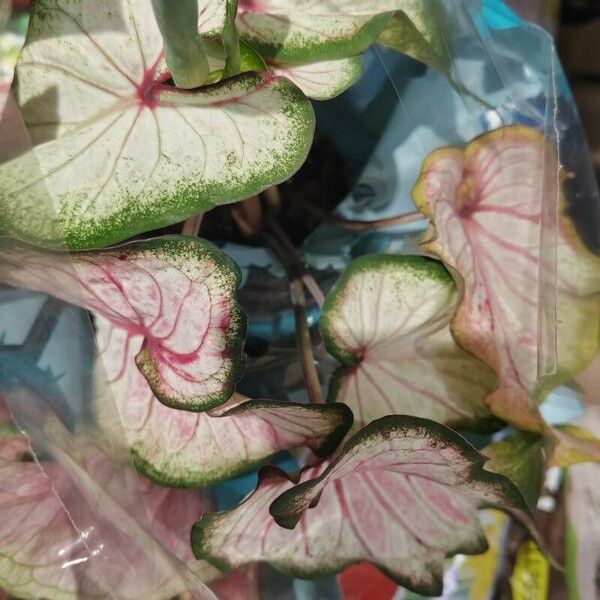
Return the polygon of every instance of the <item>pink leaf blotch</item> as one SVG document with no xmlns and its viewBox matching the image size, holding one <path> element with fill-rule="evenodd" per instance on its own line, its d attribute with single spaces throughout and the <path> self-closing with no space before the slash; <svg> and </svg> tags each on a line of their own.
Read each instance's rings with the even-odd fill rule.
<svg viewBox="0 0 600 600">
<path fill-rule="evenodd" d="M 258 561 L 266 561 L 284 571 L 300 577 L 310 578 L 335 574 L 351 564 L 367 561 L 376 565 L 397 582 L 424 595 L 438 596 L 441 592 L 444 559 L 457 553 L 481 553 L 487 548 L 476 510 L 482 504 L 527 508 L 522 495 L 508 479 L 482 469 L 486 459 L 458 434 L 447 427 L 426 419 L 404 416 L 389 416 L 373 422 L 351 438 L 333 461 L 305 470 L 297 483 L 280 470 L 270 467 L 262 471 L 256 491 L 234 510 L 206 515 L 193 527 L 192 540 L 195 555 L 221 567 L 233 567 Z"/>
</svg>

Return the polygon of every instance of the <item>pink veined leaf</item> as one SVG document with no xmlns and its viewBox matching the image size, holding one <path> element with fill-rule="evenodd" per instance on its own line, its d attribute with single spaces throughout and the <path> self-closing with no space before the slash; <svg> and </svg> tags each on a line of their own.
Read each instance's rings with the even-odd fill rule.
<svg viewBox="0 0 600 600">
<path fill-rule="evenodd" d="M 600 319 L 600 259 L 589 252 L 580 241 L 569 218 L 562 197 L 558 208 L 553 205 L 558 197 L 555 154 L 540 132 L 523 126 L 509 126 L 486 134 L 472 141 L 465 149 L 449 148 L 437 150 L 428 157 L 413 193 L 417 207 L 433 222 L 423 249 L 443 260 L 457 276 L 462 298 L 452 324 L 452 331 L 459 343 L 494 369 L 499 377 L 499 387 L 485 399 L 493 413 L 519 427 L 538 432 L 546 430 L 537 407 L 539 401 L 555 386 L 570 380 L 588 364 L 597 351 Z"/>
<path fill-rule="evenodd" d="M 196 238 L 172 236 L 124 245 L 115 249 L 70 255 L 42 251 L 6 241 L 0 259 L 0 281 L 7 284 L 48 293 L 66 301 L 82 306 L 106 319 L 143 342 L 138 345 L 135 361 L 160 401 L 170 406 L 193 411 L 207 410 L 230 399 L 244 366 L 243 346 L 246 324 L 245 317 L 235 297 L 240 279 L 239 269 L 233 261 L 209 242 Z"/>
<path fill-rule="evenodd" d="M 11 441 L 0 437 L 0 587 L 20 598 L 46 598 L 50 600 L 84 600 L 111 597 L 110 592 L 118 584 L 120 598 L 135 600 L 166 600 L 185 590 L 185 584 L 174 570 L 165 576 L 164 570 L 151 582 L 146 569 L 135 568 L 136 561 L 149 558 L 134 548 L 122 548 L 128 539 L 119 534 L 118 525 L 112 530 L 98 523 L 99 516 L 91 514 L 84 521 L 111 533 L 96 540 L 93 530 L 78 532 L 65 508 L 82 505 L 80 494 L 60 464 L 47 462 L 39 464 L 30 460 L 22 462 L 15 457 L 8 459 L 6 450 Z M 189 543 L 189 531 L 195 519 L 210 507 L 201 492 L 163 488 L 141 478 L 139 491 L 144 503 L 137 502 L 128 509 L 133 518 L 149 524 L 151 534 L 204 581 L 214 580 L 220 573 L 206 562 L 194 560 Z M 96 466 L 96 475 L 108 487 L 110 475 L 106 468 L 100 472 Z M 96 547 L 99 542 L 120 545 L 118 555 L 112 556 L 113 547 L 106 548 Z M 19 437 L 24 447 L 30 448 L 24 437 Z M 81 511 L 76 510 L 77 517 L 82 517 Z"/>
<path fill-rule="evenodd" d="M 217 409 L 199 414 L 171 409 L 158 401 L 141 373 L 135 368 L 134 359 L 143 341 L 141 337 L 111 324 L 104 319 L 96 318 L 96 328 L 102 361 L 110 386 L 105 386 L 104 372 L 99 372 L 98 388 L 109 396 L 100 396 L 96 404 L 97 419 L 109 438 L 114 427 L 123 427 L 137 467 L 142 473 L 161 484 L 191 487 L 205 485 L 228 478 L 250 468 L 274 453 L 289 448 L 308 446 L 318 455 L 324 456 L 332 452 L 342 440 L 352 423 L 352 413 L 345 405 L 333 404 L 319 406 L 270 401 L 248 400 L 237 395 Z M 120 423 L 113 424 L 111 409 L 113 398 L 120 416 Z"/>
<path fill-rule="evenodd" d="M 427 596 L 438 596 L 442 591 L 443 559 L 458 553 L 478 553 L 486 550 L 486 543 L 476 510 L 482 503 L 525 508 L 523 497 L 507 478 L 483 470 L 484 458 L 460 436 L 448 428 L 429 420 L 405 416 L 391 416 L 373 422 L 351 438 L 333 461 L 304 470 L 298 485 L 281 471 L 272 467 L 263 469 L 255 492 L 234 510 L 206 515 L 193 527 L 192 539 L 195 555 L 221 567 L 232 567 L 263 560 L 290 574 L 307 578 L 331 575 L 352 564 L 365 561 L 375 564 L 400 584 Z"/>
<path fill-rule="evenodd" d="M 0 165 L 0 220 L 3 230 L 13 236 L 39 245 L 84 250 L 115 244 L 137 234 L 175 223 L 219 205 L 247 198 L 276 183 L 287 180 L 305 160 L 314 134 L 314 114 L 310 102 L 291 82 L 272 73 L 248 73 L 189 92 L 169 85 L 160 32 L 153 16 L 151 0 L 39 0 L 33 3 L 27 38 L 16 68 L 15 96 L 34 145 L 33 151 L 19 152 Z M 200 34 L 214 36 L 223 30 L 226 4 L 223 0 L 200 0 Z"/>
<path fill-rule="evenodd" d="M 453 339 L 449 326 L 459 300 L 459 295 L 454 281 L 441 263 L 428 258 L 412 256 L 373 255 L 359 258 L 350 264 L 326 299 L 320 323 L 327 350 L 344 365 L 336 372 L 330 388 L 330 399 L 348 404 L 355 414 L 355 427 L 359 429 L 374 420 L 390 414 L 403 414 L 428 418 L 455 426 L 476 426 L 490 420 L 491 414 L 484 402 L 485 396 L 495 388 L 495 374 L 480 361 L 460 348 Z"/>
</svg>

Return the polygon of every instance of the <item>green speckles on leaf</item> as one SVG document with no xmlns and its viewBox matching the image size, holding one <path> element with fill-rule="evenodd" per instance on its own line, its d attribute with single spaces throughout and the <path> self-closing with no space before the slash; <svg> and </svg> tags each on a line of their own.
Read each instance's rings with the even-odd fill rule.
<svg viewBox="0 0 600 600">
<path fill-rule="evenodd" d="M 458 292 L 451 276 L 440 262 L 419 256 L 372 255 L 359 258 L 350 264 L 326 299 L 320 323 L 327 349 L 341 364 L 332 379 L 329 392 L 330 400 L 346 403 L 353 409 L 356 429 L 386 415 L 405 414 L 434 419 L 457 427 L 464 426 L 479 428 L 488 424 L 490 414 L 482 399 L 494 388 L 495 378 L 493 372 L 458 346 L 451 335 L 449 326 L 458 302 Z"/>
<path fill-rule="evenodd" d="M 50 3 L 36 3 L 27 42 L 18 66 L 18 101 L 24 108 L 23 114 L 36 148 L 0 166 L 0 195 L 4 198 L 0 211 L 4 230 L 18 238 L 49 246 L 65 245 L 76 250 L 104 247 L 143 232 L 171 224 L 218 205 L 242 200 L 290 177 L 306 159 L 314 131 L 314 115 L 309 101 L 291 82 L 268 75 L 244 74 L 195 92 L 178 92 L 158 84 L 164 65 L 160 57 L 162 42 L 154 21 L 141 14 L 148 0 L 108 0 L 100 7 L 91 1 L 51 0 L 52 19 L 38 19 Z M 102 31 L 111 31 L 99 41 L 94 38 Z M 55 123 L 51 129 L 42 124 Z"/>
</svg>

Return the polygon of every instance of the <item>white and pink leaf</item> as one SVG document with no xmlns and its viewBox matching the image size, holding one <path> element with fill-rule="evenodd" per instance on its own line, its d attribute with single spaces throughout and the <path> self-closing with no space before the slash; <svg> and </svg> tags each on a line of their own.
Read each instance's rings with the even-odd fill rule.
<svg viewBox="0 0 600 600">
<path fill-rule="evenodd" d="M 521 428 L 541 432 L 547 429 L 538 411 L 538 404 L 553 387 L 570 380 L 588 364 L 597 352 L 600 321 L 600 259 L 583 246 L 568 215 L 565 199 L 557 184 L 558 166 L 554 150 L 539 131 L 522 126 L 509 126 L 488 133 L 474 140 L 464 148 L 448 148 L 437 150 L 426 160 L 414 192 L 415 203 L 433 224 L 422 248 L 445 262 L 456 276 L 462 297 L 452 324 L 453 335 L 464 348 L 480 358 L 498 374 L 499 386 L 485 399 L 493 413 Z"/>
<path fill-rule="evenodd" d="M 328 351 L 343 364 L 335 374 L 330 390 L 330 399 L 350 405 L 355 415 L 355 426 L 360 428 L 381 417 L 392 414 L 403 414 L 429 418 L 455 426 L 475 426 L 492 417 L 484 401 L 485 396 L 494 389 L 495 379 L 493 372 L 480 361 L 460 348 L 453 339 L 449 327 L 459 300 L 459 294 L 452 278 L 441 263 L 424 257 L 381 255 L 360 257 L 350 264 L 326 300 L 320 323 Z"/>
<path fill-rule="evenodd" d="M 109 438 L 113 430 L 123 428 L 137 467 L 143 474 L 164 485 L 193 487 L 206 485 L 226 479 L 251 468 L 276 452 L 297 447 L 310 447 L 317 456 L 326 456 L 334 450 L 344 437 L 352 422 L 352 412 L 341 404 L 317 406 L 284 402 L 251 400 L 235 395 L 230 401 L 216 409 L 198 414 L 169 408 L 157 400 L 150 387 L 135 365 L 135 357 L 143 342 L 142 338 L 112 325 L 104 319 L 96 318 L 96 326 L 102 361 L 98 388 L 106 394 L 98 397 L 95 409 L 99 424 Z M 121 418 L 119 423 L 113 423 L 113 401 Z M 106 373 L 111 386 L 104 386 Z"/>
<path fill-rule="evenodd" d="M 486 543 L 476 510 L 482 504 L 525 507 L 523 497 L 508 479 L 482 469 L 485 459 L 460 436 L 448 428 L 426 419 L 393 416 L 375 421 L 351 438 L 333 461 L 305 470 L 297 484 L 281 471 L 272 467 L 262 470 L 257 490 L 232 511 L 205 515 L 194 527 L 192 539 L 195 555 L 219 566 L 233 567 L 258 561 L 266 561 L 284 571 L 300 577 L 310 578 L 335 574 L 351 564 L 367 561 L 376 565 L 401 584 L 422 594 L 435 596 L 441 594 L 444 559 L 457 553 L 478 553 L 486 550 Z"/>
<path fill-rule="evenodd" d="M 244 199 L 290 177 L 305 159 L 312 140 L 315 119 L 310 103 L 292 83 L 271 73 L 248 73 L 196 91 L 181 91 L 166 83 L 169 77 L 164 61 L 162 41 L 149 0 L 107 0 L 99 4 L 93 0 L 40 0 L 33 4 L 27 40 L 17 66 L 15 94 L 34 147 L 0 165 L 0 214 L 3 230 L 15 237 L 42 245 L 67 247 L 78 250 L 103 247 L 140 233 L 174 223 L 218 205 Z M 200 33 L 219 32 L 223 25 L 225 2 L 200 2 Z"/>
</svg>

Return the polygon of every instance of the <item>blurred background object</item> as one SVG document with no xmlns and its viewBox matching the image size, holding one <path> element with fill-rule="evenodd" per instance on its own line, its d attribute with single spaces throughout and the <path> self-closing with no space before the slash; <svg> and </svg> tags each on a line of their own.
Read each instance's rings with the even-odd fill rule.
<svg viewBox="0 0 600 600">
<path fill-rule="evenodd" d="M 597 175 L 600 180 L 600 0 L 509 0 L 508 2 L 523 18 L 540 25 L 556 36 L 559 55 L 570 82 L 579 110 L 591 150 Z"/>
</svg>

